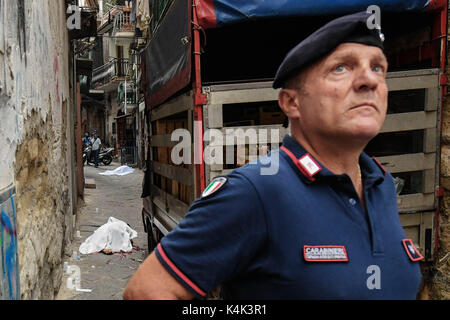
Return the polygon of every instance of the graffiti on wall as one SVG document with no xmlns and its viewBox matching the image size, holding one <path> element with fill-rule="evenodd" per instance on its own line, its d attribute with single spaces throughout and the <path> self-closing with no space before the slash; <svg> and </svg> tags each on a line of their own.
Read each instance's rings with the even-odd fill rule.
<svg viewBox="0 0 450 320">
<path fill-rule="evenodd" d="M 17 242 L 16 219 L 15 194 L 15 187 L 11 186 L 0 191 L 0 300 L 18 300 L 20 297 L 19 277 L 18 262 L 18 249 Z"/>
</svg>

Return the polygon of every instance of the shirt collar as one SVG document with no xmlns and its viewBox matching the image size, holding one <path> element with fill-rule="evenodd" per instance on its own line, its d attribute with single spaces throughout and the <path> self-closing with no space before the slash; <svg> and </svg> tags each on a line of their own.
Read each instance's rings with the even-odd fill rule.
<svg viewBox="0 0 450 320">
<path fill-rule="evenodd" d="M 333 173 L 329 170 L 302 147 L 294 138 L 289 135 L 286 135 L 283 140 L 282 151 L 287 157 L 290 163 L 294 164 L 300 173 L 300 175 L 305 182 L 309 184 L 314 182 L 318 179 L 325 178 L 335 178 L 340 176 Z M 360 156 L 359 161 L 361 172 L 365 185 L 379 184 L 383 181 L 386 175 L 386 171 L 375 157 L 369 157 L 366 153 L 362 152 Z"/>
</svg>

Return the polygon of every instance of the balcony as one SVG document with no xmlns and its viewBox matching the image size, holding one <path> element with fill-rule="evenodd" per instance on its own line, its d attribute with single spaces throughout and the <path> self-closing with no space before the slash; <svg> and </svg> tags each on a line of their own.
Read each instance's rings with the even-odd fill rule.
<svg viewBox="0 0 450 320">
<path fill-rule="evenodd" d="M 99 24 L 98 33 L 103 34 L 112 31 L 111 36 L 115 38 L 122 39 L 122 41 L 126 41 L 127 38 L 131 42 L 135 35 L 135 24 L 131 20 L 131 8 L 124 6 L 119 6 L 117 5 L 112 8 L 101 17 L 99 17 Z"/>
<path fill-rule="evenodd" d="M 128 108 L 132 108 L 136 106 L 136 90 L 131 86 L 127 84 L 126 100 L 127 106 Z M 121 106 L 125 105 L 125 96 L 124 83 L 121 83 L 118 88 L 117 105 Z"/>
<path fill-rule="evenodd" d="M 134 23 L 131 22 L 131 9 L 129 8 L 123 8 L 122 11 L 118 11 L 115 16 L 114 19 L 114 24 L 113 35 L 111 36 L 118 38 L 134 38 L 135 34 L 135 28 Z"/>
<path fill-rule="evenodd" d="M 132 64 L 128 59 L 120 59 L 112 58 L 108 63 L 93 70 L 92 79 L 92 88 L 100 90 L 105 90 L 105 92 L 110 92 L 116 90 L 121 82 L 130 79 L 130 78 L 127 74 Z"/>
</svg>

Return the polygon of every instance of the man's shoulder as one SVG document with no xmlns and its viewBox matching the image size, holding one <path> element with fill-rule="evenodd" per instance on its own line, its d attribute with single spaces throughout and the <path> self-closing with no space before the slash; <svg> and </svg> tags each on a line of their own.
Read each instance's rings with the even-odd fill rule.
<svg viewBox="0 0 450 320">
<path fill-rule="evenodd" d="M 286 162 L 284 158 L 280 156 L 279 151 L 275 150 L 268 155 L 260 158 L 241 167 L 237 168 L 226 174 L 217 176 L 212 178 L 206 187 L 200 199 L 212 199 L 221 198 L 222 196 L 234 198 L 238 198 L 238 195 L 244 194 L 258 196 L 262 189 L 269 189 L 276 188 L 286 180 L 281 177 L 286 176 Z"/>
<path fill-rule="evenodd" d="M 282 183 L 286 182 L 286 178 L 290 177 L 292 173 L 287 161 L 281 154 L 279 150 L 274 150 L 269 155 L 261 157 L 256 160 L 236 169 L 231 173 L 243 176 L 258 189 L 259 185 L 269 186 L 273 185 L 275 187 Z"/>
<path fill-rule="evenodd" d="M 199 198 L 198 198 L 192 203 L 189 212 L 197 212 L 198 209 L 205 209 L 209 212 L 214 212 L 216 218 L 223 215 L 219 212 L 228 212 L 224 215 L 230 215 L 230 212 L 240 213 L 239 217 L 244 215 L 248 217 L 253 215 L 260 211 L 260 196 L 254 184 L 246 175 L 234 170 L 234 171 L 226 175 L 214 177 L 204 190 Z"/>
<path fill-rule="evenodd" d="M 285 157 L 281 156 L 280 150 L 276 150 L 267 155 L 260 158 L 241 167 L 235 169 L 228 174 L 219 176 L 212 178 L 201 198 L 204 202 L 210 202 L 203 200 L 218 199 L 223 197 L 235 200 L 239 199 L 239 195 L 243 194 L 249 197 L 255 196 L 260 199 L 265 197 L 264 195 L 279 191 L 299 178 L 294 174 Z"/>
</svg>

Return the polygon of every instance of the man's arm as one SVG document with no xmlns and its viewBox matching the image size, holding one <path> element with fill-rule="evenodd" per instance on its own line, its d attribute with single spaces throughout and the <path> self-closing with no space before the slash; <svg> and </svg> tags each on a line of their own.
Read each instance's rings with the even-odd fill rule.
<svg viewBox="0 0 450 320">
<path fill-rule="evenodd" d="M 131 279 L 125 289 L 123 296 L 123 300 L 173 300 L 182 299 L 187 300 L 196 297 L 192 293 L 178 282 L 164 267 L 157 258 L 154 251 L 141 265 Z"/>
<path fill-rule="evenodd" d="M 219 178 L 222 185 L 214 193 L 193 202 L 188 212 L 178 226 L 163 238 L 155 250 L 142 264 L 130 281 L 124 293 L 124 299 L 191 299 L 197 296 L 204 297 L 218 285 L 240 276 L 248 271 L 253 262 L 254 255 L 267 245 L 267 226 L 264 213 L 258 193 L 248 178 L 238 173 L 232 173 L 223 181 L 223 177 Z"/>
</svg>

